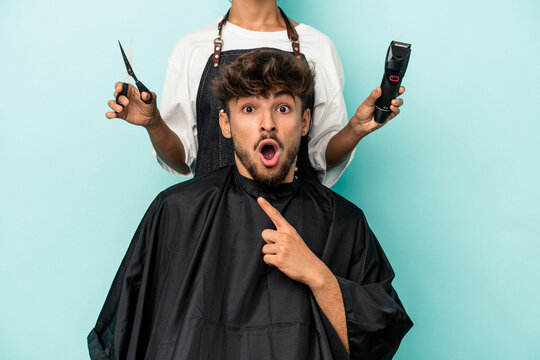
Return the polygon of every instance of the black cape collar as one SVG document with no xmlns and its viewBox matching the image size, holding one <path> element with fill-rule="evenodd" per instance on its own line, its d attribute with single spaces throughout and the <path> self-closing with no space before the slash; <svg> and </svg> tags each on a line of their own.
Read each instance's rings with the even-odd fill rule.
<svg viewBox="0 0 540 360">
<path fill-rule="evenodd" d="M 262 197 L 269 201 L 281 199 L 288 198 L 295 194 L 299 186 L 299 181 L 295 176 L 292 182 L 288 183 L 283 183 L 279 184 L 277 188 L 265 188 L 263 187 L 255 181 L 244 176 L 240 174 L 236 166 L 235 165 L 233 170 L 235 181 L 240 188 L 255 198 Z"/>
</svg>

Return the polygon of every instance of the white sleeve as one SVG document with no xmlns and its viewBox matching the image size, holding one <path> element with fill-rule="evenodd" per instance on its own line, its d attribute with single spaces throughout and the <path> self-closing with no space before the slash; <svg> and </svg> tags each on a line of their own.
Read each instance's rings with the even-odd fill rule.
<svg viewBox="0 0 540 360">
<path fill-rule="evenodd" d="M 192 176 L 198 147 L 197 135 L 195 101 L 196 95 L 192 96 L 192 92 L 198 89 L 192 90 L 190 75 L 189 51 L 182 46 L 182 41 L 180 41 L 173 50 L 169 58 L 167 71 L 165 78 L 161 102 L 161 115 L 164 121 L 171 130 L 178 136 L 182 143 L 185 150 L 186 158 L 186 163 L 190 168 L 192 172 L 186 176 Z M 175 170 L 161 159 L 153 148 L 153 153 L 160 165 L 167 171 L 178 176 L 184 176 Z"/>
<path fill-rule="evenodd" d="M 326 172 L 326 149 L 329 141 L 336 134 L 348 123 L 348 117 L 343 94 L 344 80 L 344 75 L 340 59 L 334 46 L 329 38 L 326 44 L 329 51 L 320 52 L 329 54 L 319 61 L 314 63 L 315 79 L 315 101 L 311 129 L 309 133 L 309 155 L 310 161 L 316 172 L 319 179 L 323 185 L 330 187 L 334 185 L 353 158 L 355 150 L 340 164 Z"/>
</svg>

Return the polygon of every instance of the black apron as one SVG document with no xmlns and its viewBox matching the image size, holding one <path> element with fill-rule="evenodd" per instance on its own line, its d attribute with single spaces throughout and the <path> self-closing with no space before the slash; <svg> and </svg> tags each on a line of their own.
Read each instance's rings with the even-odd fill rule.
<svg viewBox="0 0 540 360">
<path fill-rule="evenodd" d="M 218 98 L 214 95 L 212 84 L 214 80 L 220 76 L 222 67 L 227 65 L 234 61 L 237 57 L 255 49 L 232 50 L 221 52 L 221 46 L 223 42 L 221 38 L 221 29 L 227 18 L 228 12 L 218 26 L 219 36 L 214 41 L 214 53 L 209 57 L 201 78 L 196 101 L 198 149 L 194 172 L 195 177 L 203 176 L 221 167 L 231 165 L 235 163 L 232 139 L 228 139 L 223 136 L 219 124 L 219 113 L 223 106 Z M 308 152 L 308 135 L 302 137 L 297 163 L 297 170 L 296 175 L 303 178 L 308 178 L 319 182 L 315 172 L 309 161 Z M 302 57 L 306 61 L 304 56 L 300 54 L 298 36 L 283 12 L 281 11 L 287 25 L 289 37 L 291 41 L 294 55 Z M 311 112 L 313 118 L 314 92 L 307 99 L 307 107 Z"/>
</svg>

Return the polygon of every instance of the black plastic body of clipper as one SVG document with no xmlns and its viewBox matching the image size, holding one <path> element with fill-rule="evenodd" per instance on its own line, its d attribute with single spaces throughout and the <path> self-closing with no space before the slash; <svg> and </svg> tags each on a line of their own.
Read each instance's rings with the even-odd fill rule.
<svg viewBox="0 0 540 360">
<path fill-rule="evenodd" d="M 390 113 L 390 109 L 391 101 L 398 96 L 398 92 L 408 64 L 411 50 L 411 44 L 392 41 L 387 52 L 384 76 L 381 83 L 382 95 L 376 102 L 375 116 L 375 122 L 382 124 L 386 121 Z"/>
</svg>

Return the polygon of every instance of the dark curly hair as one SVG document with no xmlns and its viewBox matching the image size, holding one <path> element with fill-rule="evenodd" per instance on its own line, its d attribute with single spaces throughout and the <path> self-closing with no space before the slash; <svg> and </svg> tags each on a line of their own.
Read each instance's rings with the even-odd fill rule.
<svg viewBox="0 0 540 360">
<path fill-rule="evenodd" d="M 284 51 L 271 49 L 256 49 L 240 56 L 230 64 L 224 67 L 219 78 L 214 81 L 213 88 L 216 95 L 221 101 L 225 111 L 229 113 L 228 105 L 230 100 L 253 96 L 266 96 L 275 91 L 283 91 L 294 96 L 299 96 L 302 100 L 302 109 L 306 106 L 307 97 L 312 93 L 314 85 L 314 74 L 305 60 L 300 58 L 296 58 L 293 54 Z"/>
</svg>

